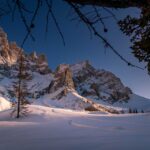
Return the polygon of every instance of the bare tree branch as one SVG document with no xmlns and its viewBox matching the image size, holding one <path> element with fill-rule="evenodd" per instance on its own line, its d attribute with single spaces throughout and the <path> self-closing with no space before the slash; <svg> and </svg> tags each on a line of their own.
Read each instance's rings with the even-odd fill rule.
<svg viewBox="0 0 150 150">
<path fill-rule="evenodd" d="M 140 8 L 145 6 L 149 4 L 150 3 L 149 0 L 65 0 L 65 1 L 70 3 L 71 2 L 75 4 L 88 5 L 93 5 L 102 7 L 115 8 L 123 8 L 136 7 Z"/>
<path fill-rule="evenodd" d="M 83 14 L 78 6 L 72 3 L 69 3 L 69 4 L 75 11 L 84 24 L 93 31 L 93 34 L 99 38 L 104 42 L 105 46 L 110 48 L 117 56 L 129 66 L 144 70 L 145 69 L 138 66 L 133 64 L 127 60 L 113 47 L 107 40 L 107 39 L 104 38 L 97 30 L 91 21 Z"/>
<path fill-rule="evenodd" d="M 45 0 L 48 7 L 48 10 L 47 15 L 50 13 L 53 20 L 60 35 L 62 39 L 64 46 L 65 44 L 65 42 L 63 34 L 60 28 L 56 18 L 52 10 L 52 7 L 48 0 Z"/>
<path fill-rule="evenodd" d="M 31 31 L 30 26 L 29 27 L 26 19 L 26 18 L 23 13 L 21 5 L 19 0 L 16 0 L 16 5 L 18 9 L 19 13 L 23 23 L 24 23 L 25 26 L 28 33 L 31 37 L 34 42 L 35 40 L 35 39 L 31 33 L 30 29 Z M 15 10 L 14 9 L 14 11 L 15 11 Z M 28 36 L 27 35 L 27 37 L 28 37 Z"/>
</svg>

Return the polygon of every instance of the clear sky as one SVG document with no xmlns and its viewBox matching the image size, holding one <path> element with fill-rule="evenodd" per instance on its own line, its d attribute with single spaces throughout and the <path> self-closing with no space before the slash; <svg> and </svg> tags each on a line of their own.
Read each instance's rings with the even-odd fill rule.
<svg viewBox="0 0 150 150">
<path fill-rule="evenodd" d="M 34 43 L 30 38 L 25 42 L 24 48 L 26 52 L 36 51 L 38 53 L 44 53 L 47 57 L 50 68 L 54 70 L 60 63 L 67 63 L 71 64 L 79 62 L 85 60 L 89 60 L 95 68 L 104 69 L 112 72 L 120 78 L 125 85 L 131 88 L 133 92 L 139 95 L 150 98 L 150 91 L 149 93 L 150 85 L 150 77 L 147 73 L 146 70 L 144 71 L 134 68 L 129 67 L 122 61 L 109 49 L 105 49 L 103 43 L 98 39 L 94 37 L 91 40 L 89 31 L 85 25 L 76 21 L 70 21 L 74 16 L 72 12 L 69 11 L 69 7 L 65 3 L 60 0 L 55 0 L 53 6 L 54 12 L 60 25 L 62 31 L 65 39 L 66 45 L 64 46 L 55 26 L 52 20 L 50 20 L 49 25 L 49 31 L 46 35 L 45 30 L 45 8 L 41 9 L 36 20 L 35 27 L 33 31 L 36 40 Z M 142 66 L 131 53 L 129 38 L 122 34 L 118 27 L 113 19 L 108 19 L 110 20 L 106 20 L 106 25 L 108 29 L 108 32 L 104 34 L 104 35 L 121 54 L 128 60 L 137 65 Z M 7 33 L 10 41 L 16 41 L 18 45 L 20 45 L 25 35 L 26 31 L 17 13 L 16 14 L 13 23 L 10 16 L 6 16 L 0 19 L 0 25 Z M 128 9 L 126 10 L 118 10 L 113 11 L 119 19 L 127 14 L 138 15 L 139 11 L 135 9 Z M 26 6 L 32 8 L 33 1 L 26 0 Z M 102 14 L 106 15 L 106 12 L 102 11 Z M 100 25 L 100 31 L 102 29 Z"/>
</svg>

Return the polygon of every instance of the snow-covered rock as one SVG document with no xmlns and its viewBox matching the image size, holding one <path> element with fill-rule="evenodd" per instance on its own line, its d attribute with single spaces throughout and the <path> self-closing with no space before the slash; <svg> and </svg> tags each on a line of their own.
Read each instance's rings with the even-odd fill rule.
<svg viewBox="0 0 150 150">
<path fill-rule="evenodd" d="M 130 95 L 132 92 L 129 88 L 124 86 L 120 79 L 116 77 L 113 73 L 103 70 L 98 70 L 91 66 L 89 62 L 87 61 L 72 65 L 71 64 L 71 69 L 73 73 L 73 78 L 75 85 L 76 89 L 82 96 L 91 97 L 98 100 L 99 99 L 105 100 L 107 101 L 114 102 L 120 100 L 126 100 L 130 98 Z"/>
<path fill-rule="evenodd" d="M 29 100 L 38 102 L 40 101 L 45 104 L 48 104 L 60 107 L 74 109 L 83 110 L 100 111 L 112 113 L 128 112 L 129 109 L 140 111 L 149 111 L 150 105 L 149 100 L 134 95 L 131 90 L 122 83 L 121 80 L 112 73 L 108 71 L 96 69 L 88 61 L 84 61 L 73 65 L 65 64 L 60 64 L 54 72 L 52 72 L 48 65 L 47 59 L 44 54 L 38 55 L 34 52 L 30 54 L 23 53 L 24 65 L 26 67 L 29 78 L 27 82 L 27 87 L 29 94 Z M 7 98 L 12 102 L 15 98 L 13 84 L 17 79 L 19 69 L 18 60 L 18 56 L 20 49 L 15 42 L 9 42 L 7 38 L 7 34 L 0 28 L 0 96 L 7 99 Z"/>
<path fill-rule="evenodd" d="M 68 88 L 69 89 L 74 89 L 74 84 L 72 76 L 72 73 L 69 67 L 70 66 L 66 64 L 62 64 L 58 66 L 54 74 L 54 79 L 52 83 L 50 84 L 49 89 L 49 93 L 51 93 L 59 89 L 60 88 L 65 87 L 65 88 L 64 90 Z"/>
</svg>

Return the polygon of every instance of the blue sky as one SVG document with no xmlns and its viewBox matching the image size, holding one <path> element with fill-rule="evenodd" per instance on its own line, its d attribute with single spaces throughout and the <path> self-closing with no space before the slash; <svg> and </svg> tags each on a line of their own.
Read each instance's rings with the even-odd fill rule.
<svg viewBox="0 0 150 150">
<path fill-rule="evenodd" d="M 54 70 L 60 63 L 67 63 L 71 64 L 79 62 L 85 60 L 89 60 L 94 67 L 101 69 L 109 70 L 119 77 L 125 85 L 130 87 L 133 91 L 133 92 L 142 96 L 150 98 L 150 91 L 149 93 L 150 85 L 150 77 L 147 73 L 146 70 L 144 71 L 134 68 L 129 67 L 122 61 L 109 49 L 105 49 L 103 44 L 100 40 L 93 36 L 91 40 L 89 31 L 86 26 L 81 23 L 77 23 L 77 21 L 71 21 L 71 19 L 74 15 L 69 11 L 69 7 L 63 2 L 58 0 L 53 4 L 55 14 L 60 25 L 62 31 L 65 38 L 66 45 L 64 46 L 55 26 L 52 20 L 50 20 L 49 25 L 49 31 L 46 36 L 45 29 L 45 9 L 43 8 L 38 15 L 33 32 L 33 34 L 36 38 L 36 41 L 34 43 L 30 38 L 25 42 L 24 48 L 26 52 L 36 51 L 38 53 L 44 53 L 48 60 L 50 68 Z M 137 59 L 131 54 L 130 43 L 128 37 L 122 34 L 118 27 L 113 19 L 108 19 L 110 20 L 106 20 L 106 25 L 108 29 L 108 33 L 103 34 L 122 55 L 131 62 L 140 66 L 144 66 L 138 63 Z M 3 17 L 0 21 L 0 25 L 7 33 L 10 41 L 16 41 L 19 46 L 21 44 L 26 32 L 24 27 L 17 13 L 16 12 L 15 19 L 13 23 L 9 16 Z M 127 14 L 138 15 L 139 11 L 135 9 L 128 9 L 126 10 L 118 10 L 113 11 L 119 19 Z M 32 8 L 33 1 L 26 0 L 26 5 Z M 98 29 L 102 30 L 101 25 Z M 103 15 L 107 13 L 102 11 Z"/>
</svg>

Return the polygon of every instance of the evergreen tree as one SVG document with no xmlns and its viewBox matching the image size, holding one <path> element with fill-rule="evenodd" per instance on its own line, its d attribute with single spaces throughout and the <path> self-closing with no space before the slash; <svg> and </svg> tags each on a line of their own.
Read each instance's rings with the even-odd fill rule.
<svg viewBox="0 0 150 150">
<path fill-rule="evenodd" d="M 138 113 L 138 111 L 139 110 L 135 109 L 135 113 Z"/>
</svg>

